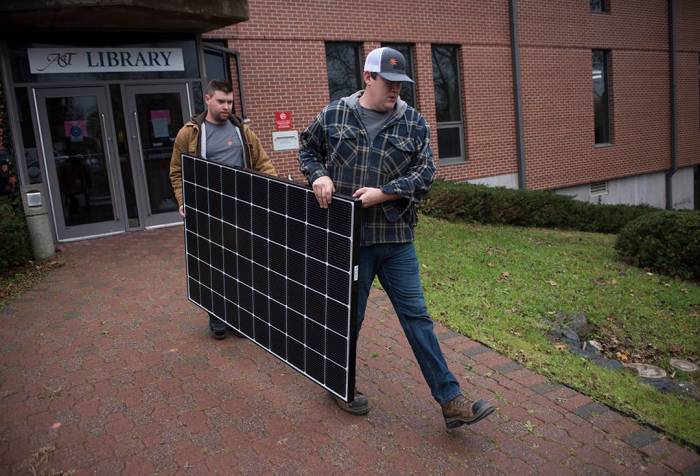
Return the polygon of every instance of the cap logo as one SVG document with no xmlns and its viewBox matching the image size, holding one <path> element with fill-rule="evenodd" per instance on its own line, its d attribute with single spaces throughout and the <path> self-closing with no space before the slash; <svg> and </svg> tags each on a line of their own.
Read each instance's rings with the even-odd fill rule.
<svg viewBox="0 0 700 476">
<path fill-rule="evenodd" d="M 389 61 L 389 62 L 392 66 L 396 66 L 398 64 L 398 60 L 395 58 L 391 58 Z"/>
</svg>

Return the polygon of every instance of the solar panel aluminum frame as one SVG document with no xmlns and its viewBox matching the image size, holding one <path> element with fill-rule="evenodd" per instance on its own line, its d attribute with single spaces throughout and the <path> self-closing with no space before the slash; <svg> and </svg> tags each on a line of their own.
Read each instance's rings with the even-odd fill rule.
<svg viewBox="0 0 700 476">
<path fill-rule="evenodd" d="M 357 328 L 356 324 L 357 306 L 357 288 L 359 256 L 359 241 L 361 225 L 361 201 L 339 194 L 333 194 L 333 201 L 328 210 L 326 221 L 326 241 L 325 246 L 327 255 L 325 263 L 327 268 L 339 269 L 330 263 L 330 236 L 337 234 L 330 229 L 332 220 L 331 215 L 337 210 L 333 204 L 349 204 L 349 225 L 350 253 L 349 260 L 345 256 L 345 263 L 349 265 L 348 269 L 343 269 L 349 281 L 347 301 L 339 304 L 347 307 L 347 323 L 346 336 L 327 326 L 329 314 L 327 304 L 323 307 L 325 314 L 323 328 L 323 336 L 324 353 L 319 355 L 323 356 L 324 383 L 304 369 L 289 360 L 289 338 L 293 339 L 295 348 L 298 341 L 295 335 L 290 337 L 287 318 L 289 311 L 299 315 L 298 311 L 289 307 L 287 297 L 290 279 L 298 286 L 298 282 L 289 277 L 289 271 L 300 272 L 296 270 L 290 270 L 287 264 L 289 250 L 298 256 L 298 252 L 289 247 L 289 242 L 281 246 L 271 238 L 263 237 L 267 242 L 266 258 L 267 262 L 267 289 L 265 293 L 256 292 L 253 270 L 256 266 L 253 256 L 250 255 L 251 275 L 249 284 L 241 282 L 241 274 L 235 272 L 235 276 L 228 274 L 229 268 L 221 262 L 221 271 L 212 264 L 210 255 L 203 261 L 203 256 L 199 252 L 199 242 L 203 237 L 208 243 L 210 254 L 214 244 L 222 249 L 222 256 L 237 256 L 237 263 L 242 257 L 245 247 L 236 241 L 237 249 L 231 249 L 224 236 L 219 244 L 212 240 L 211 232 L 212 220 L 221 221 L 221 226 L 234 227 L 241 238 L 249 234 L 251 243 L 260 237 L 254 233 L 253 211 L 262 208 L 267 210 L 267 228 L 271 227 L 270 220 L 272 213 L 279 217 L 279 212 L 271 210 L 272 198 L 269 187 L 271 183 L 283 186 L 286 194 L 285 203 L 286 207 L 290 189 L 301 190 L 305 195 L 305 210 L 315 205 L 314 213 L 326 214 L 318 205 L 310 187 L 301 185 L 275 177 L 244 169 L 232 168 L 222 164 L 214 163 L 201 158 L 182 154 L 183 201 L 186 209 L 184 233 L 185 237 L 185 253 L 187 272 L 187 290 L 188 300 L 216 317 L 230 327 L 242 333 L 257 345 L 284 362 L 326 390 L 348 402 L 354 400 L 356 361 Z M 271 269 L 272 259 L 269 255 L 271 244 L 278 248 L 283 247 L 285 251 L 285 272 L 283 276 L 285 280 L 285 301 L 282 305 L 285 309 L 285 328 L 283 332 L 286 344 L 284 357 L 272 350 L 272 329 L 279 331 L 272 323 L 270 308 L 271 301 L 281 304 L 268 295 L 272 293 L 271 275 L 281 276 L 278 270 Z M 226 286 L 227 278 L 235 278 L 237 289 L 243 286 L 251 289 L 250 293 L 246 288 L 245 292 L 254 299 L 262 295 L 267 298 L 267 324 L 269 331 L 267 339 L 256 339 L 256 325 L 264 320 L 251 311 L 244 308 L 240 298 L 242 293 L 236 292 L 236 301 L 229 299 L 228 292 L 220 293 L 213 288 L 217 287 L 220 291 Z M 339 364 L 328 356 L 327 336 L 336 334 L 347 341 L 345 352 L 345 379 L 343 391 L 338 391 L 327 384 L 327 371 L 330 366 L 341 368 Z M 206 237 L 200 233 L 204 223 L 196 224 L 203 220 L 201 212 L 196 205 L 191 207 L 193 201 L 197 202 L 197 193 L 204 194 L 204 188 L 207 193 L 207 205 L 211 203 L 210 192 L 219 193 L 221 198 L 220 217 L 209 215 L 211 210 L 207 206 Z M 251 230 L 244 230 L 237 221 L 233 224 L 226 220 L 224 216 L 234 211 L 224 211 L 225 200 L 228 204 L 235 203 L 237 210 L 239 202 L 250 205 L 251 218 L 248 224 Z M 250 176 L 250 197 L 238 198 L 238 186 L 232 196 L 228 190 L 224 192 L 223 177 L 225 168 L 229 177 L 234 173 L 238 184 L 239 177 Z M 313 327 L 318 327 L 317 322 L 306 314 L 309 309 L 304 308 L 303 316 L 304 328 L 303 357 L 302 367 L 307 367 L 307 356 L 311 355 L 315 358 L 319 353 L 317 349 L 307 346 L 307 320 L 314 320 Z M 254 180 L 264 180 L 268 192 L 264 208 L 252 202 L 255 198 L 252 185 Z M 217 167 L 222 170 L 218 184 L 220 190 L 212 189 L 209 176 L 210 167 Z M 203 188 L 199 180 L 195 180 L 197 175 L 194 170 L 198 168 L 207 170 L 207 186 Z M 340 302 L 327 294 L 331 291 L 330 277 L 325 276 L 325 303 Z M 252 330 L 241 325 L 241 317 L 242 313 L 250 314 L 253 325 Z M 290 222 L 298 226 L 298 217 L 292 217 L 285 211 L 285 234 L 286 236 Z M 199 271 L 202 266 L 209 267 L 209 283 L 202 283 Z M 238 325 L 226 319 L 229 309 L 233 309 L 228 303 L 235 305 L 236 321 Z M 203 303 L 201 288 L 206 288 L 212 293 L 210 303 Z M 305 285 L 309 278 L 308 274 L 301 285 L 304 289 L 304 301 L 308 300 L 309 291 L 314 289 Z M 307 223 L 307 211 L 304 212 L 306 226 L 303 232 L 306 237 L 308 229 L 320 229 L 318 225 Z M 225 282 L 220 284 L 212 281 L 213 272 Z M 197 237 L 197 245 L 189 243 L 188 234 Z M 304 252 L 305 263 L 317 260 Z M 193 295 L 193 288 L 196 284 L 197 300 Z M 223 302 L 223 309 L 216 305 L 216 302 Z M 308 240 L 304 239 L 304 248 L 306 252 Z M 196 257 L 191 248 L 197 248 Z M 194 262 L 190 257 L 196 259 L 196 267 Z M 192 278 L 196 272 L 197 279 Z M 192 232 L 193 226 L 197 231 Z M 338 349 L 332 349 L 337 353 Z"/>
</svg>

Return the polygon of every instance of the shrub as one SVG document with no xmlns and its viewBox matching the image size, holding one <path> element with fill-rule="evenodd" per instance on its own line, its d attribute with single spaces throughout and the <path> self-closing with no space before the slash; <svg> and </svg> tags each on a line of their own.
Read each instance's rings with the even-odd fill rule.
<svg viewBox="0 0 700 476">
<path fill-rule="evenodd" d="M 570 197 L 548 191 L 528 191 L 499 188 L 463 183 L 436 181 L 431 192 L 421 207 L 423 213 L 448 220 L 483 223 L 570 229 L 607 233 L 616 233 L 631 220 L 651 212 L 656 209 L 646 206 L 616 205 L 599 205 L 578 201 Z"/>
<path fill-rule="evenodd" d="M 32 256 L 26 222 L 21 206 L 16 200 L 11 200 L 6 197 L 0 197 L 0 274 L 13 267 L 22 265 L 32 259 Z"/>
<path fill-rule="evenodd" d="M 667 211 L 663 210 L 651 213 L 631 221 L 618 235 L 615 247 L 620 258 L 633 265 L 654 270 L 661 273 L 688 279 L 700 279 L 700 213 L 693 211 Z"/>
</svg>

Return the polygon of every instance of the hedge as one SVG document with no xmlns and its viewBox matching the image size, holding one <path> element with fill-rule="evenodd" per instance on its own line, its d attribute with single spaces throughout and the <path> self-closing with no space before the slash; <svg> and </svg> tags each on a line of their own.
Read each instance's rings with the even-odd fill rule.
<svg viewBox="0 0 700 476">
<path fill-rule="evenodd" d="M 0 197 L 0 273 L 4 273 L 11 268 L 25 264 L 32 259 L 32 255 L 26 221 L 21 206 L 16 199 L 12 200 L 6 197 Z"/>
<path fill-rule="evenodd" d="M 437 180 L 421 207 L 421 211 L 428 215 L 453 221 L 474 222 L 489 224 L 503 224 L 519 226 L 557 228 L 606 233 L 617 233 L 629 222 L 639 217 L 650 213 L 657 209 L 647 206 L 617 205 L 601 205 L 578 201 L 570 197 L 548 191 L 519 190 Z"/>
<path fill-rule="evenodd" d="M 653 270 L 659 273 L 690 279 L 700 279 L 700 213 L 691 210 L 677 211 L 664 210 L 648 214 L 630 222 L 618 235 L 615 247 L 619 257 L 624 261 L 636 266 Z"/>
</svg>

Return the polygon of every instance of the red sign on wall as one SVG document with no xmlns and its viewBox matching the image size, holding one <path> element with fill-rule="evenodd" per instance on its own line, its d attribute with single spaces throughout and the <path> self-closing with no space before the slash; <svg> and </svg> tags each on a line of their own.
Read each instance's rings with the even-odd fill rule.
<svg viewBox="0 0 700 476">
<path fill-rule="evenodd" d="M 292 112 L 284 112 L 275 112 L 275 128 L 278 130 L 292 129 Z"/>
</svg>

